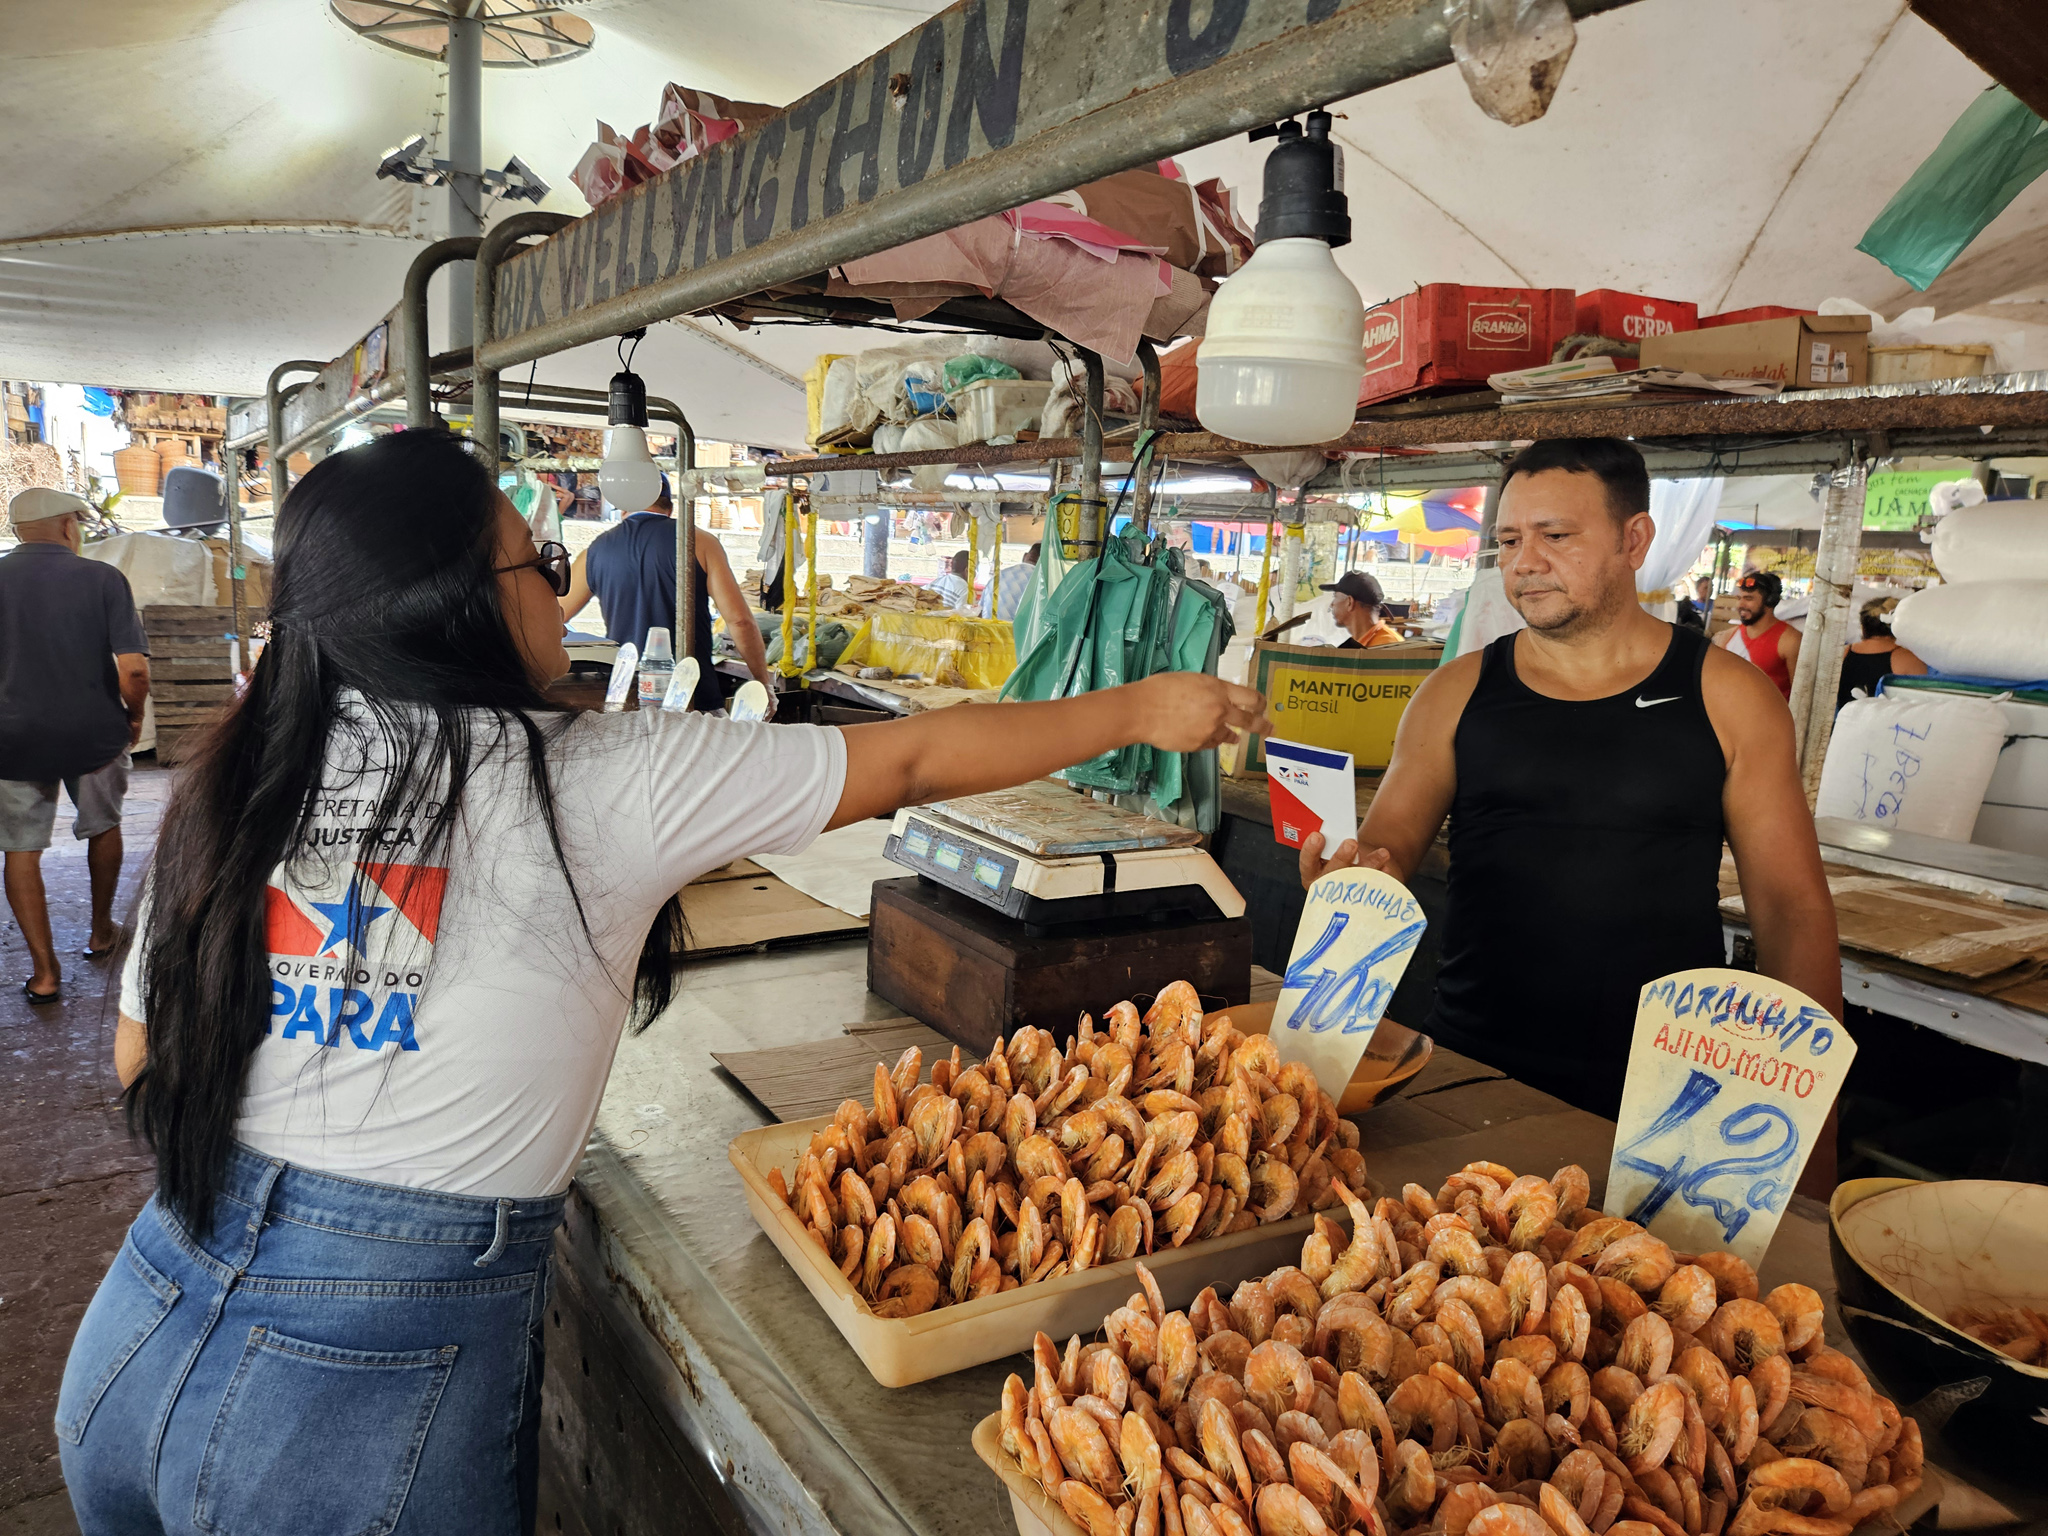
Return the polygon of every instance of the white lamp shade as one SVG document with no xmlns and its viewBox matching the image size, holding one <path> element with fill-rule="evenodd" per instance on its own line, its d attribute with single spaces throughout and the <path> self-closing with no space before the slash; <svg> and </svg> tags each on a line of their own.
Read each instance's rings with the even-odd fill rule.
<svg viewBox="0 0 2048 1536">
<path fill-rule="evenodd" d="M 1245 266 L 1223 283 L 1211 304 L 1198 357 L 1197 417 L 1207 430 L 1235 440 L 1270 445 L 1313 445 L 1341 436 L 1353 422 L 1364 365 L 1362 334 L 1364 306 L 1356 289 L 1337 266 L 1327 244 L 1314 238 L 1285 238 L 1262 243 Z"/>
<path fill-rule="evenodd" d="M 599 483 L 605 500 L 628 514 L 652 507 L 660 494 L 661 476 L 649 453 L 644 429 L 630 424 L 618 424 L 609 429 L 605 459 L 599 470 Z"/>
</svg>

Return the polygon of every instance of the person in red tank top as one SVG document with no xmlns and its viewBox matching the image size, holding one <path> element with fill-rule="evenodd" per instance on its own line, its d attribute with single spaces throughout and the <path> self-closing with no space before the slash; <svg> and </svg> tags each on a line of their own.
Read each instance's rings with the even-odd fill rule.
<svg viewBox="0 0 2048 1536">
<path fill-rule="evenodd" d="M 1775 610 L 1782 596 L 1782 583 L 1776 573 L 1750 572 L 1737 583 L 1739 625 L 1732 627 L 1716 638 L 1716 643 L 1758 666 L 1788 700 L 1802 635 L 1776 616 Z"/>
</svg>

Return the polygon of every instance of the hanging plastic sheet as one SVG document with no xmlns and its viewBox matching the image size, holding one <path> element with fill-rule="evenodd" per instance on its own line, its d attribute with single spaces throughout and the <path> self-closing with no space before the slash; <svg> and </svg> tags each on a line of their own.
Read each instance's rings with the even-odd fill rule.
<svg viewBox="0 0 2048 1536">
<path fill-rule="evenodd" d="M 1916 289 L 1925 290 L 2005 207 L 2048 168 L 2048 124 L 2002 86 L 1994 86 L 1981 93 L 1867 229 L 1857 248 L 1879 260 Z"/>
</svg>

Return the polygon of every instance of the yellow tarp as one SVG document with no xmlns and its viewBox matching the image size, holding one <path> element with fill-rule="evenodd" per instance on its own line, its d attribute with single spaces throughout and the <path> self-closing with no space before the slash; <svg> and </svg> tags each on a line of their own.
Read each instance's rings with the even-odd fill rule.
<svg viewBox="0 0 2048 1536">
<path fill-rule="evenodd" d="M 942 686 L 966 689 L 1000 688 L 1017 665 L 1012 625 L 1006 621 L 978 619 L 948 614 L 910 614 L 872 611 L 838 661 L 838 668 L 885 667 L 900 675 L 916 674 Z"/>
</svg>

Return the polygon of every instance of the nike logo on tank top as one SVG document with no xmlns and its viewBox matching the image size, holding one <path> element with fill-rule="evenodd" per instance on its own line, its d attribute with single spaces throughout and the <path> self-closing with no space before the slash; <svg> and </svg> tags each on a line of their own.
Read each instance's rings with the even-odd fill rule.
<svg viewBox="0 0 2048 1536">
<path fill-rule="evenodd" d="M 1725 762 L 1699 687 L 1708 641 L 1699 633 L 1673 627 L 1664 658 L 1644 682 L 1607 698 L 1579 701 L 1543 697 L 1518 679 L 1513 634 L 1491 643 L 1453 738 L 1457 784 L 1449 822 L 1449 899 L 1436 1001 L 1426 1029 L 1440 1041 L 1580 1107 L 1610 1117 L 1618 1111 L 1638 993 L 1645 982 L 1683 968 L 1725 964 L 1718 903 Z"/>
</svg>

